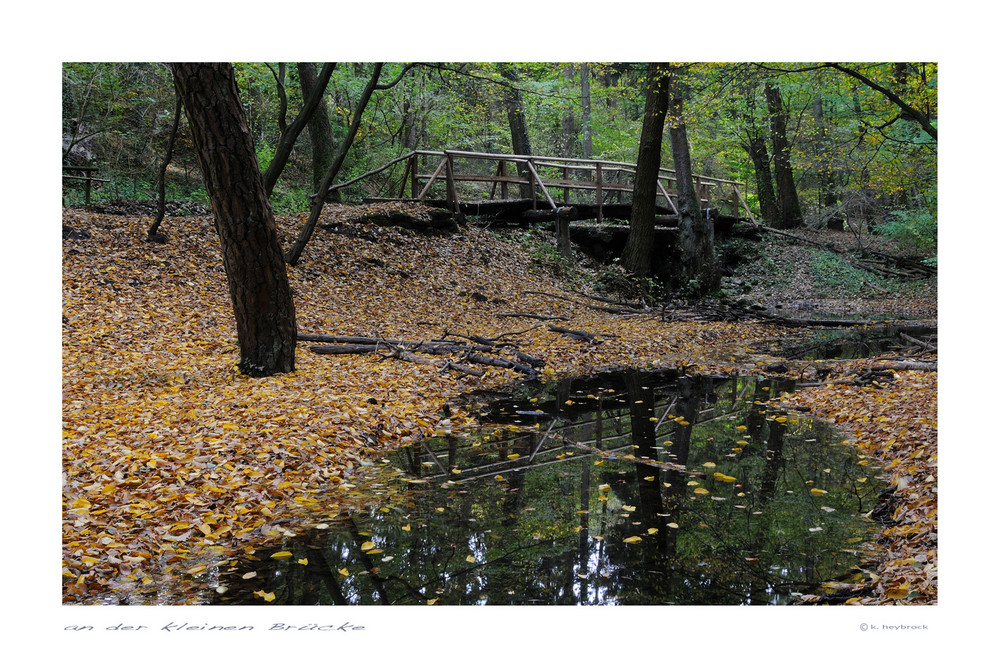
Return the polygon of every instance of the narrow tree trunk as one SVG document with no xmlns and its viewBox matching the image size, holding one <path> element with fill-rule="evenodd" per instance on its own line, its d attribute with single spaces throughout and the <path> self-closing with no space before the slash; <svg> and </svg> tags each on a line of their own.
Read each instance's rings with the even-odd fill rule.
<svg viewBox="0 0 1000 668">
<path fill-rule="evenodd" d="M 717 289 L 719 283 L 719 275 L 716 269 L 714 245 L 714 231 L 711 221 L 701 215 L 699 197 L 695 187 L 685 120 L 683 116 L 683 101 L 677 78 L 674 77 L 671 84 L 669 125 L 669 134 L 676 178 L 679 220 L 679 238 L 681 254 L 682 274 L 686 281 L 685 289 L 697 297 Z"/>
<path fill-rule="evenodd" d="M 752 134 L 745 146 L 754 168 L 755 180 L 761 217 L 770 226 L 777 226 L 781 217 L 774 191 L 769 156 L 765 139 L 752 128 L 748 131 Z"/>
<path fill-rule="evenodd" d="M 517 69 L 509 63 L 504 63 L 500 65 L 500 74 L 512 84 L 505 89 L 504 100 L 511 134 L 512 148 L 514 154 L 525 155 L 533 155 L 523 108 L 523 100 L 519 87 L 519 75 Z M 530 179 L 531 175 L 526 165 L 519 162 L 517 168 L 520 178 L 525 179 Z M 526 184 L 520 184 L 520 195 L 522 199 L 531 198 L 532 187 Z"/>
<path fill-rule="evenodd" d="M 593 147 L 591 121 L 591 105 L 590 82 L 589 67 L 587 63 L 581 63 L 581 109 L 582 143 L 582 158 L 587 159 L 591 158 L 593 151 Z"/>
<path fill-rule="evenodd" d="M 179 122 L 183 107 L 180 96 L 177 94 L 173 123 L 164 158 L 158 174 L 158 191 L 157 210 L 154 220 L 147 232 L 147 240 L 165 240 L 165 237 L 157 237 L 158 229 L 165 215 L 165 189 L 166 171 L 172 159 L 172 153 L 179 127 Z"/>
<path fill-rule="evenodd" d="M 174 63 L 172 67 L 176 88 L 185 108 L 207 192 L 212 204 L 215 226 L 220 238 L 224 263 L 236 321 L 240 352 L 239 370 L 244 374 L 259 377 L 293 371 L 296 336 L 295 311 L 271 209 L 256 158 L 253 142 L 240 100 L 232 67 L 229 63 Z"/>
<path fill-rule="evenodd" d="M 653 249 L 655 208 L 664 124 L 669 100 L 669 71 L 663 63 L 650 63 L 649 68 L 645 107 L 639 147 L 633 193 L 633 202 L 629 233 L 622 255 L 622 266 L 636 277 L 648 277 L 651 272 Z"/>
<path fill-rule="evenodd" d="M 310 216 L 286 257 L 287 263 L 293 266 L 297 264 L 300 256 L 314 231 L 330 188 L 345 160 L 359 128 L 364 111 L 371 97 L 378 85 L 383 63 L 376 63 L 370 79 L 359 101 L 346 137 L 342 141 L 340 150 L 328 169 L 318 190 L 319 194 L 311 209 Z"/>
<path fill-rule="evenodd" d="M 798 195 L 795 186 L 791 163 L 791 150 L 787 138 L 787 116 L 779 89 L 771 84 L 767 84 L 764 89 L 770 118 L 774 164 L 774 171 L 780 215 L 779 228 L 788 229 L 800 227 L 803 221 Z"/>
<path fill-rule="evenodd" d="M 324 97 L 320 95 L 316 109 L 309 120 L 308 127 L 312 151 L 312 188 L 314 193 L 318 193 L 320 185 L 334 159 L 336 151 L 336 145 L 331 128 L 329 112 Z M 304 100 L 310 98 L 317 87 L 317 75 L 315 63 L 309 62 L 298 62 L 297 67 Z"/>
<path fill-rule="evenodd" d="M 282 128 L 281 135 L 273 157 L 263 176 L 263 180 L 266 191 L 269 197 L 290 156 L 299 135 L 306 126 L 318 107 L 328 82 L 336 65 L 335 63 L 326 63 L 318 76 L 311 94 L 307 96 L 303 93 L 303 107 L 291 125 Z"/>
</svg>

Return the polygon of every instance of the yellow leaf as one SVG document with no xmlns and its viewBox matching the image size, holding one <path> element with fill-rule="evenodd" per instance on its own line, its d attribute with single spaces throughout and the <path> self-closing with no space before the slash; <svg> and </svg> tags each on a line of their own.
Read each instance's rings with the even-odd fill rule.
<svg viewBox="0 0 1000 668">
<path fill-rule="evenodd" d="M 470 555 L 466 557 L 466 561 L 470 563 L 475 563 L 477 562 L 476 558 L 472 555 Z"/>
<path fill-rule="evenodd" d="M 507 456 L 508 459 L 516 459 L 520 457 L 520 455 L 516 453 L 512 453 Z"/>
<path fill-rule="evenodd" d="M 642 540 L 640 536 L 631 536 L 631 537 L 624 539 L 623 542 L 628 543 L 637 543 L 642 541 L 640 540 Z"/>
<path fill-rule="evenodd" d="M 820 496 L 828 493 L 827 491 L 822 489 L 817 488 L 813 488 L 811 489 L 810 490 L 810 494 L 814 496 Z"/>
<path fill-rule="evenodd" d="M 365 541 L 361 546 L 361 550 L 366 552 L 374 548 L 375 547 L 375 543 L 371 541 Z"/>
<path fill-rule="evenodd" d="M 747 430 L 747 426 L 744 425 L 740 425 L 736 427 L 737 432 L 738 431 L 745 431 Z"/>
<path fill-rule="evenodd" d="M 349 575 L 349 571 L 346 567 L 345 568 L 337 569 L 339 570 L 337 572 L 341 575 L 345 577 Z"/>
<path fill-rule="evenodd" d="M 245 573 L 242 577 L 243 580 L 251 579 L 257 575 L 257 571 L 252 571 Z"/>
<path fill-rule="evenodd" d="M 297 562 L 298 563 L 302 565 L 308 565 L 308 559 L 306 558 L 301 558 L 303 559 L 298 559 Z"/>
<path fill-rule="evenodd" d="M 701 487 L 697 487 L 692 491 L 696 494 L 701 495 L 706 495 L 710 492 L 706 489 Z"/>
<path fill-rule="evenodd" d="M 404 531 L 409 531 L 411 530 L 411 526 L 409 523 L 400 528 Z"/>
<path fill-rule="evenodd" d="M 712 462 L 706 462 L 702 465 L 707 468 L 713 468 L 717 466 L 716 463 Z"/>
<path fill-rule="evenodd" d="M 675 529 L 679 528 L 679 526 L 677 523 L 671 522 L 672 523 L 667 523 L 667 527 Z"/>
<path fill-rule="evenodd" d="M 735 481 L 736 479 L 735 477 L 726 475 L 716 471 L 713 475 L 714 479 L 721 482 L 730 483 Z"/>
<path fill-rule="evenodd" d="M 624 505 L 623 504 L 622 509 L 627 512 L 633 512 L 636 510 L 636 506 Z"/>
<path fill-rule="evenodd" d="M 273 559 L 287 559 L 292 557 L 293 553 L 289 551 L 280 551 L 272 554 L 271 557 Z"/>
<path fill-rule="evenodd" d="M 650 535 L 654 535 L 658 532 L 658 528 L 654 527 L 649 527 L 651 528 L 647 529 L 647 533 Z"/>
</svg>

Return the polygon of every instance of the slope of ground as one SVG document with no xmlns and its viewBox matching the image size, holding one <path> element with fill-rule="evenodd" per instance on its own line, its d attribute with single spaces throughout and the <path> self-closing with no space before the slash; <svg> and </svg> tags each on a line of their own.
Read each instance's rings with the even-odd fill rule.
<svg viewBox="0 0 1000 668">
<path fill-rule="evenodd" d="M 305 517 L 353 503 L 353 476 L 389 448 L 471 421 L 458 410 L 441 411 L 449 400 L 466 391 L 505 384 L 521 377 L 515 370 L 489 367 L 481 378 L 377 355 L 317 355 L 300 342 L 295 372 L 258 380 L 239 376 L 235 328 L 218 246 L 210 216 L 167 219 L 168 244 L 144 242 L 149 217 L 64 211 L 63 314 L 64 600 L 69 603 L 120 602 L 132 591 L 161 592 L 164 602 L 179 602 L 161 583 L 195 575 L 245 548 L 249 541 L 277 540 Z M 611 367 L 678 367 L 717 372 L 749 371 L 774 360 L 754 354 L 763 342 L 784 336 L 785 331 L 760 322 L 673 321 L 658 310 L 613 314 L 546 273 L 521 245 L 469 226 L 456 235 L 432 236 L 358 220 L 367 209 L 331 206 L 297 268 L 289 268 L 300 332 L 422 340 L 473 335 L 504 340 L 546 363 L 541 375 L 583 374 Z M 278 218 L 278 228 L 285 247 L 304 221 L 305 215 Z M 578 340 L 550 330 L 551 323 L 600 335 L 599 343 Z M 565 318 L 547 322 L 515 313 Z"/>
</svg>

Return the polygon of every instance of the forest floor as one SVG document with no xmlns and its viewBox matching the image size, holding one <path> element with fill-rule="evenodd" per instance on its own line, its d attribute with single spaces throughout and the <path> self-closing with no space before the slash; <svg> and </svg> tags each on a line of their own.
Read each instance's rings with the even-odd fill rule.
<svg viewBox="0 0 1000 668">
<path fill-rule="evenodd" d="M 490 367 L 479 377 L 376 355 L 317 355 L 300 342 L 294 372 L 257 380 L 239 375 L 235 327 L 218 245 L 209 215 L 166 219 L 167 244 L 145 242 L 150 216 L 65 209 L 63 219 L 63 592 L 65 604 L 119 603 L 132 591 L 155 589 L 165 578 L 185 578 L 206 568 L 205 554 L 221 560 L 308 521 L 311 513 L 361 502 L 351 483 L 353 473 L 389 449 L 475 421 L 452 404 L 446 418 L 441 408 L 465 392 L 507 384 L 522 377 L 516 370 Z M 544 233 L 498 233 L 468 225 L 457 234 L 433 236 L 361 219 L 378 208 L 330 205 L 298 266 L 289 268 L 299 332 L 418 340 L 478 336 L 516 344 L 519 351 L 544 360 L 542 379 L 624 367 L 683 368 L 692 372 L 753 373 L 778 362 L 788 366 L 790 377 L 815 380 L 817 364 L 761 353 L 771 343 L 801 339 L 803 329 L 782 327 L 758 318 L 706 318 L 695 305 L 676 300 L 668 308 L 609 313 L 608 304 L 588 297 L 601 286 L 620 284 L 621 273 L 583 261 L 571 266 L 554 258 Z M 883 522 L 858 581 L 805 602 L 936 604 L 937 597 L 937 371 L 895 371 L 864 385 L 853 382 L 874 360 L 824 360 L 829 378 L 784 398 L 838 424 L 893 488 L 893 499 L 875 514 Z M 807 314 L 833 313 L 871 319 L 906 318 L 937 324 L 935 282 L 867 286 L 857 274 L 817 271 L 816 255 L 794 241 L 768 236 L 756 262 L 739 267 L 728 288 L 754 304 Z M 306 218 L 302 215 L 278 217 L 279 237 L 286 248 Z M 575 339 L 550 329 L 551 324 L 600 335 L 599 344 Z M 807 233 L 846 247 L 857 241 L 847 233 Z M 565 318 L 547 322 L 514 313 Z"/>
</svg>

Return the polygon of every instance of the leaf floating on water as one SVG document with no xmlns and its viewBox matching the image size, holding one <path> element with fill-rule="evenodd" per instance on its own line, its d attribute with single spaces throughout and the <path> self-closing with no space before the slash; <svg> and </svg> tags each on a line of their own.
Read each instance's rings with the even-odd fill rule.
<svg viewBox="0 0 1000 668">
<path fill-rule="evenodd" d="M 280 551 L 272 554 L 271 557 L 273 559 L 277 559 L 279 560 L 291 558 L 293 555 L 293 553 L 289 551 Z"/>
<path fill-rule="evenodd" d="M 813 488 L 811 489 L 810 490 L 810 494 L 814 496 L 821 496 L 828 493 L 827 491 L 822 489 L 817 488 Z"/>
<path fill-rule="evenodd" d="M 706 495 L 710 492 L 706 489 L 701 487 L 697 487 L 692 491 L 696 494 L 701 495 Z"/>
<path fill-rule="evenodd" d="M 361 550 L 366 552 L 374 548 L 375 547 L 375 543 L 371 541 L 365 541 L 361 546 Z"/>
<path fill-rule="evenodd" d="M 637 509 L 636 508 L 635 506 L 627 505 L 622 505 L 622 510 L 626 512 L 633 512 Z"/>
<path fill-rule="evenodd" d="M 710 462 L 704 462 L 703 466 L 707 468 L 714 468 L 717 466 L 715 462 L 708 461 Z"/>
<path fill-rule="evenodd" d="M 636 543 L 641 542 L 642 538 L 639 536 L 631 536 L 631 537 L 623 539 L 623 542 L 632 544 Z"/>
<path fill-rule="evenodd" d="M 337 570 L 338 573 L 342 576 L 346 577 L 350 574 L 349 573 L 348 569 L 345 567 Z"/>
<path fill-rule="evenodd" d="M 718 481 L 727 483 L 731 483 L 736 481 L 735 477 L 723 474 L 719 472 L 715 472 L 713 475 L 714 479 Z"/>
<path fill-rule="evenodd" d="M 255 571 L 252 571 L 245 573 L 242 577 L 243 580 L 251 579 L 257 576 L 257 572 Z"/>
<path fill-rule="evenodd" d="M 658 532 L 658 528 L 654 527 L 651 527 L 647 529 L 647 533 L 650 535 L 654 535 Z"/>
<path fill-rule="evenodd" d="M 472 555 L 468 555 L 465 559 L 468 563 L 477 563 L 477 561 L 476 557 Z"/>
<path fill-rule="evenodd" d="M 666 526 L 670 528 L 675 529 L 679 528 L 679 526 L 677 523 L 671 522 L 672 523 L 667 523 Z"/>
<path fill-rule="evenodd" d="M 308 565 L 308 558 L 297 559 L 297 563 L 301 565 Z"/>
<path fill-rule="evenodd" d="M 411 526 L 409 523 L 401 527 L 402 530 L 405 531 L 409 532 L 411 530 Z"/>
</svg>

